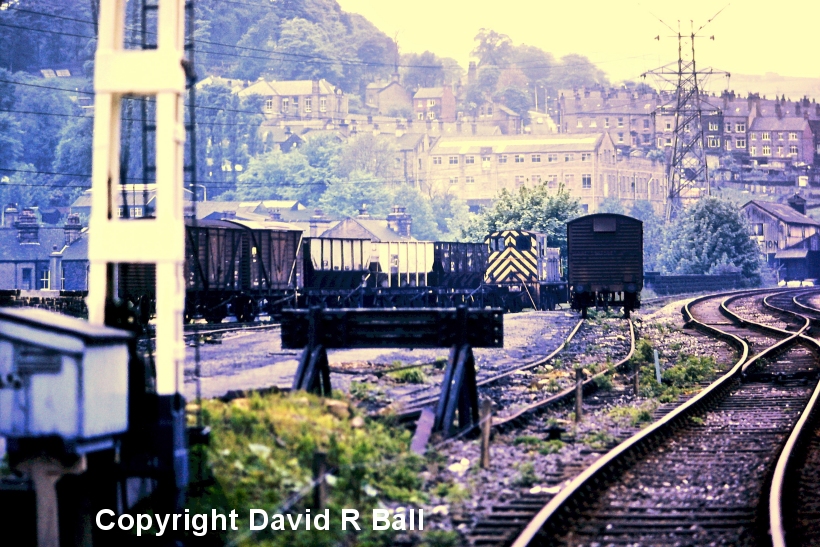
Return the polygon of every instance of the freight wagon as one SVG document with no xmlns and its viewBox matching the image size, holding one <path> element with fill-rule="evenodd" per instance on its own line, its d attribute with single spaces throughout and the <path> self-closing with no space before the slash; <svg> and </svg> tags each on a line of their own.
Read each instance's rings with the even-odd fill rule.
<svg viewBox="0 0 820 547">
<path fill-rule="evenodd" d="M 643 228 L 640 220 L 617 214 L 592 214 L 575 219 L 567 223 L 568 254 L 567 258 L 570 301 L 573 309 L 580 310 L 585 318 L 589 307 L 623 307 L 625 317 L 629 317 L 631 311 L 640 307 L 640 294 L 643 284 Z"/>
</svg>

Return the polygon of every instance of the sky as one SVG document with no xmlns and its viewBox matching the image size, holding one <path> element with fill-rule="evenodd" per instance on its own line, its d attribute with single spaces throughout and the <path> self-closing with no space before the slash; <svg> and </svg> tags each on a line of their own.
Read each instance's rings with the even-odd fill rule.
<svg viewBox="0 0 820 547">
<path fill-rule="evenodd" d="M 696 64 L 732 73 L 755 75 L 774 73 L 784 76 L 820 78 L 820 57 L 817 52 L 816 21 L 820 20 L 820 2 L 813 0 L 766 2 L 751 0 L 662 0 L 631 1 L 627 0 L 443 0 L 337 0 L 345 11 L 360 13 L 391 37 L 397 33 L 401 52 L 422 52 L 427 49 L 441 56 L 454 58 L 466 69 L 474 44 L 473 39 L 480 28 L 489 28 L 510 36 L 515 44 L 526 43 L 553 53 L 557 57 L 570 53 L 584 54 L 606 72 L 613 83 L 625 80 L 638 80 L 642 73 L 677 59 L 677 41 L 669 27 L 690 32 L 690 20 L 694 20 L 696 30 L 723 8 L 722 12 L 699 32 L 704 37 L 696 41 Z"/>
</svg>

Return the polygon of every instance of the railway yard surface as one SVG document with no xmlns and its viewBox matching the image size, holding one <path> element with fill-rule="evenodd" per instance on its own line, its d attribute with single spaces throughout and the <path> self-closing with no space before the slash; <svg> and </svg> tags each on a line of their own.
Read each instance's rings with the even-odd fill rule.
<svg viewBox="0 0 820 547">
<path fill-rule="evenodd" d="M 474 435 L 460 435 L 446 441 L 434 436 L 419 469 L 413 505 L 425 509 L 427 536 L 414 531 L 400 534 L 394 540 L 412 545 L 427 541 L 431 545 L 508 545 L 526 524 L 564 487 L 608 451 L 672 411 L 736 364 L 738 352 L 726 341 L 686 327 L 680 308 L 693 299 L 651 301 L 633 315 L 634 347 L 628 321 L 615 311 L 593 313 L 579 325 L 579 315 L 568 310 L 517 313 L 504 316 L 504 349 L 475 349 L 479 398 L 492 399 L 494 427 L 489 467 L 480 468 L 481 441 Z M 442 378 L 447 350 L 330 350 L 331 383 L 345 409 L 341 415 L 369 421 L 388 420 L 436 398 Z M 200 390 L 203 398 L 221 398 L 228 405 L 246 406 L 252 391 L 287 391 L 298 363 L 299 350 L 282 350 L 279 329 L 273 326 L 203 336 L 199 349 Z M 575 422 L 574 398 L 560 396 L 574 387 L 576 368 L 582 368 L 594 392 L 584 395 L 581 421 Z M 196 393 L 195 347 L 190 342 L 186 370 L 186 394 L 191 401 Z M 749 319 L 766 315 L 753 298 L 735 301 L 738 314 Z M 377 503 L 395 511 L 403 511 L 408 503 L 385 496 Z M 658 351 L 661 371 L 667 382 L 656 382 L 653 349 Z M 636 364 L 641 367 L 639 393 L 636 398 L 631 374 Z M 670 488 L 680 494 L 680 485 L 661 481 L 646 488 Z M 719 431 L 727 425 L 709 418 L 702 427 Z M 738 485 L 728 478 L 717 487 L 736 492 Z M 774 338 L 764 334 L 749 342 L 764 346 Z M 779 317 L 771 324 L 784 329 L 790 322 Z M 339 403 L 331 403 L 325 411 L 338 414 Z M 570 538 L 565 544 L 596 545 Z M 795 396 L 804 397 L 810 389 L 803 386 Z M 636 500 L 648 497 L 646 489 Z M 540 400 L 549 402 L 536 409 Z"/>
</svg>

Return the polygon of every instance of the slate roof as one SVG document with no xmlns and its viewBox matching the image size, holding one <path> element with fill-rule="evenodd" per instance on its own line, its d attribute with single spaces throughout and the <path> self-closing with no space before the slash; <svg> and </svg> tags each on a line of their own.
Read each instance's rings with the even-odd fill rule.
<svg viewBox="0 0 820 547">
<path fill-rule="evenodd" d="M 239 96 L 258 95 L 273 95 L 288 96 L 313 95 L 313 80 L 273 81 L 259 80 L 238 92 Z M 326 80 L 320 78 L 319 83 L 319 94 L 335 94 L 335 87 Z"/>
<path fill-rule="evenodd" d="M 356 238 L 369 237 L 372 241 L 377 242 L 411 241 L 415 238 L 404 238 L 389 228 L 386 220 L 350 218 L 346 218 L 319 236 L 326 238 Z"/>
<path fill-rule="evenodd" d="M 40 226 L 38 233 L 39 244 L 20 244 L 18 237 L 18 230 L 14 228 L 0 228 L 0 261 L 4 262 L 11 261 L 37 261 L 49 260 L 55 246 L 60 250 L 65 247 L 65 233 L 62 227 L 58 228 L 48 228 Z"/>
<path fill-rule="evenodd" d="M 753 204 L 777 218 L 788 224 L 817 226 L 820 227 L 820 222 L 800 213 L 788 205 L 756 200 L 751 200 L 743 206 L 744 209 L 751 204 Z"/>
<path fill-rule="evenodd" d="M 803 131 L 808 125 L 808 121 L 802 118 L 783 118 L 781 119 L 769 117 L 758 117 L 753 120 L 750 129 L 752 131 Z"/>
<path fill-rule="evenodd" d="M 413 98 L 416 99 L 424 99 L 439 98 L 443 97 L 444 93 L 444 87 L 420 87 L 414 95 Z"/>
<path fill-rule="evenodd" d="M 606 137 L 606 132 L 596 134 L 565 134 L 506 136 L 490 137 L 453 137 L 445 136 L 440 138 L 430 151 L 430 155 L 443 154 L 481 154 L 482 149 L 491 148 L 493 153 L 528 153 L 569 152 L 592 151 L 596 150 Z"/>
</svg>

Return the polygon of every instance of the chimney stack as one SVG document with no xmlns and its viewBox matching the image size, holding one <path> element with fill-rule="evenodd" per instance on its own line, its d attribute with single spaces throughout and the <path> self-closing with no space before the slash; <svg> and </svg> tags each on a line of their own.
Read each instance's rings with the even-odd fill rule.
<svg viewBox="0 0 820 547">
<path fill-rule="evenodd" d="M 314 215 L 310 218 L 309 227 L 309 233 L 311 238 L 319 237 L 319 224 L 328 222 L 321 209 L 314 209 Z"/>
<path fill-rule="evenodd" d="M 359 208 L 357 217 L 355 218 L 362 219 L 370 219 L 372 218 L 367 209 L 367 205 L 363 203 L 361 207 Z"/>
<path fill-rule="evenodd" d="M 274 209 L 270 211 L 270 216 L 271 220 L 277 221 L 281 221 L 282 219 L 281 214 L 278 209 Z"/>
<path fill-rule="evenodd" d="M 75 241 L 80 238 L 82 227 L 80 221 L 79 214 L 73 213 L 67 216 L 66 224 L 64 225 L 65 245 L 70 245 Z"/>
<path fill-rule="evenodd" d="M 3 222 L 3 227 L 13 227 L 16 223 L 19 215 L 19 211 L 17 203 L 8 203 L 4 209 Z"/>
<path fill-rule="evenodd" d="M 39 244 L 39 227 L 34 209 L 30 208 L 23 208 L 15 224 L 18 231 L 18 239 L 21 244 Z"/>
<path fill-rule="evenodd" d="M 412 219 L 411 215 L 406 213 L 406 207 L 397 205 L 392 206 L 392 212 L 387 217 L 388 227 L 402 237 L 407 238 L 411 237 L 410 233 L 411 229 Z"/>
<path fill-rule="evenodd" d="M 798 194 L 794 194 L 792 197 L 787 200 L 788 205 L 792 207 L 796 211 L 804 215 L 806 214 L 806 200 Z"/>
</svg>

